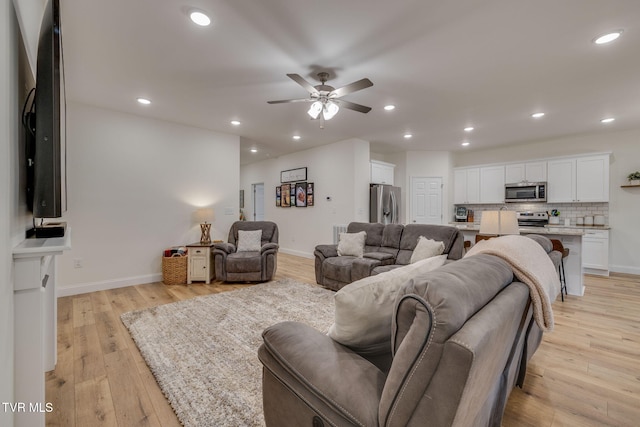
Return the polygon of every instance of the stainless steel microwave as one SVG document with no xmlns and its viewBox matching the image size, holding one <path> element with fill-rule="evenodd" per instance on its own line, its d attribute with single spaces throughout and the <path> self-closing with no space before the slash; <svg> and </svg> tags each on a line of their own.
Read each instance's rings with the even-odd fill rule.
<svg viewBox="0 0 640 427">
<path fill-rule="evenodd" d="M 546 202 L 547 198 L 546 188 L 548 184 L 545 182 L 525 182 L 506 184 L 505 187 L 505 202 Z"/>
</svg>

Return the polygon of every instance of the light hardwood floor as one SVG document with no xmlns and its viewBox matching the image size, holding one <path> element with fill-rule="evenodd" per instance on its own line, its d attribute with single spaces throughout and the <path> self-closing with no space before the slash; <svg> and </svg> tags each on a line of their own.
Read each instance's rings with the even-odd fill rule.
<svg viewBox="0 0 640 427">
<path fill-rule="evenodd" d="M 564 302 L 554 302 L 555 330 L 544 335 L 543 342 L 531 361 L 523 389 L 513 389 L 506 410 L 503 426 L 640 426 L 640 276 L 615 275 L 609 278 L 586 276 L 587 290 L 584 297 L 566 297 Z M 54 411 L 47 415 L 47 425 L 68 427 L 121 426 L 180 426 L 177 419 L 119 317 L 120 313 L 213 293 L 222 292 L 252 285 L 198 284 L 175 286 L 153 283 L 62 298 L 58 299 L 58 362 L 56 370 L 47 374 L 46 399 L 53 404 Z M 315 283 L 313 260 L 280 253 L 276 279 L 287 277 L 309 283 Z"/>
</svg>

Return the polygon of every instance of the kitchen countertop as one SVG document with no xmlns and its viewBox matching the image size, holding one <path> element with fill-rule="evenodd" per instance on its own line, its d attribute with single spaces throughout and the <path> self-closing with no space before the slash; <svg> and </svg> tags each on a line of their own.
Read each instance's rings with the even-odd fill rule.
<svg viewBox="0 0 640 427">
<path fill-rule="evenodd" d="M 584 235 L 586 231 L 595 230 L 609 230 L 610 226 L 579 226 L 549 225 L 542 227 L 520 227 L 519 230 L 521 234 L 540 234 L 563 235 Z M 479 231 L 480 227 L 480 223 L 451 222 L 448 224 L 455 226 L 461 230 L 475 231 Z"/>
</svg>

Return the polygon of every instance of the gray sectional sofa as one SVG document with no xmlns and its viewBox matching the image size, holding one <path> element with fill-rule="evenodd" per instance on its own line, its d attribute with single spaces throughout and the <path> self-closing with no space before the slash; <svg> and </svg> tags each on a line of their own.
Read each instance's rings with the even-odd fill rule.
<svg viewBox="0 0 640 427">
<path fill-rule="evenodd" d="M 302 323 L 284 322 L 269 327 L 263 333 L 264 342 L 258 352 L 263 367 L 263 402 L 266 425 L 284 427 L 305 425 L 322 426 L 418 426 L 499 427 L 508 397 L 513 387 L 523 383 L 528 361 L 539 345 L 542 333 L 534 319 L 529 287 L 515 278 L 511 267 L 502 258 L 487 254 L 478 254 L 442 266 L 407 282 L 396 296 L 390 337 L 386 338 L 387 349 L 383 354 L 367 352 L 338 343 L 325 333 Z M 547 238 L 536 238 L 550 255 L 551 245 Z"/>
<path fill-rule="evenodd" d="M 366 232 L 365 248 L 363 257 L 345 256 L 338 256 L 337 245 L 318 245 L 314 250 L 316 283 L 334 290 L 338 290 L 347 284 L 366 277 L 406 265 L 410 263 L 411 256 L 421 235 L 429 239 L 444 242 L 444 254 L 448 254 L 448 259 L 455 260 L 462 258 L 464 254 L 464 239 L 462 233 L 455 227 L 439 225 L 415 224 L 402 225 L 398 224 L 390 224 L 351 222 L 346 229 L 348 233 Z"/>
</svg>

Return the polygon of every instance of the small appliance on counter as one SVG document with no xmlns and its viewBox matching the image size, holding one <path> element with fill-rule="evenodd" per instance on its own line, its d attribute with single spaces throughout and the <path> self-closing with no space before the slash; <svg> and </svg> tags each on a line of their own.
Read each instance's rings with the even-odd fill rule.
<svg viewBox="0 0 640 427">
<path fill-rule="evenodd" d="M 468 220 L 468 211 L 466 207 L 460 206 L 456 208 L 455 221 L 458 222 L 467 222 Z"/>
</svg>

